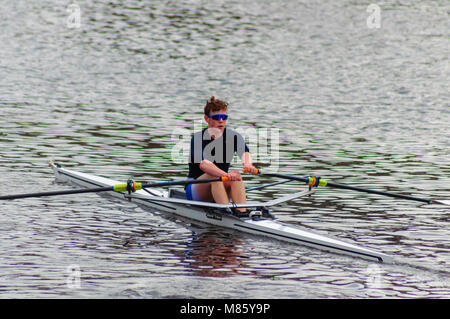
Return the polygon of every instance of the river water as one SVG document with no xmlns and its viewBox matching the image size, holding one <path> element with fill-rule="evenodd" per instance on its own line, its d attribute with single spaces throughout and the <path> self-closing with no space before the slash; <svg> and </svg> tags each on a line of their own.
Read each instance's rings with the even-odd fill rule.
<svg viewBox="0 0 450 319">
<path fill-rule="evenodd" d="M 316 175 L 334 182 L 428 198 L 450 198 L 449 1 L 385 1 L 380 5 L 350 1 L 205 1 L 30 1 L 1 1 L 0 22 L 0 195 L 70 188 L 55 181 L 47 162 L 51 160 L 80 171 L 125 180 L 132 176 L 138 180 L 155 181 L 184 179 L 187 173 L 187 145 L 190 134 L 202 128 L 202 110 L 206 100 L 212 95 L 230 102 L 228 126 L 241 131 L 246 137 L 257 166 L 266 171 L 297 175 Z M 273 211 L 280 221 L 349 240 L 394 256 L 396 264 L 379 264 L 225 230 L 193 225 L 187 221 L 93 194 L 5 201 L 0 204 L 0 298 L 450 298 L 450 208 L 329 188 L 317 190 L 315 196 L 285 204 Z M 252 200 L 265 200 L 303 188 L 300 184 L 291 183 L 248 194 Z M 253 186 L 274 180 L 245 176 L 246 185 Z M 232 167 L 241 169 L 238 161 Z"/>
</svg>

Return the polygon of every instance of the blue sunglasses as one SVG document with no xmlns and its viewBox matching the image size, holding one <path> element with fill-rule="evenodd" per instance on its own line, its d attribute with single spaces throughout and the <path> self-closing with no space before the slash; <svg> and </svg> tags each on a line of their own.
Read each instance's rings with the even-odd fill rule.
<svg viewBox="0 0 450 319">
<path fill-rule="evenodd" d="M 211 115 L 208 115 L 208 117 L 213 119 L 217 121 L 222 120 L 226 120 L 228 119 L 228 115 L 226 114 L 215 114 Z"/>
</svg>

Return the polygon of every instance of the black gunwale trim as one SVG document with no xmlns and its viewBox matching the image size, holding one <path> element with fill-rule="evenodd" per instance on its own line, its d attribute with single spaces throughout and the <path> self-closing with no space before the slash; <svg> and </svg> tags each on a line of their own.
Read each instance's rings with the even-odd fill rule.
<svg viewBox="0 0 450 319">
<path fill-rule="evenodd" d="M 259 232 L 272 235 L 279 237 L 306 243 L 317 246 L 320 246 L 332 249 L 333 250 L 338 250 L 348 252 L 354 255 L 358 255 L 370 257 L 370 258 L 378 260 L 379 262 L 383 262 L 383 261 L 382 257 L 374 255 L 369 254 L 367 253 L 357 252 L 347 249 L 337 247 L 319 243 L 314 242 L 289 236 L 279 234 L 265 230 L 263 230 L 239 224 L 235 224 L 233 225 L 241 228 L 245 228 L 250 230 Z"/>
</svg>

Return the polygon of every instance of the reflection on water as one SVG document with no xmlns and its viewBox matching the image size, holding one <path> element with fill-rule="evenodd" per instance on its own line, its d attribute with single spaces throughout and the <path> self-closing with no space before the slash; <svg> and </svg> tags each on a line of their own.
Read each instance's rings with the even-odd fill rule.
<svg viewBox="0 0 450 319">
<path fill-rule="evenodd" d="M 217 277 L 226 277 L 241 274 L 240 269 L 246 267 L 239 247 L 244 243 L 236 236 L 226 236 L 226 234 L 211 230 L 207 230 L 199 233 L 195 233 L 192 241 L 187 246 L 184 263 L 186 261 L 195 275 Z"/>
</svg>

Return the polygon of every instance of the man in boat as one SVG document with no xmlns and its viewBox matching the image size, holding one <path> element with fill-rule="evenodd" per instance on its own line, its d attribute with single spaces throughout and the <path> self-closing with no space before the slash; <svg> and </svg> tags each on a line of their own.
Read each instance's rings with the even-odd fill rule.
<svg viewBox="0 0 450 319">
<path fill-rule="evenodd" d="M 194 184 L 189 184 L 186 188 L 186 195 L 187 199 L 200 201 L 215 202 L 221 204 L 227 204 L 231 201 L 236 204 L 246 203 L 246 194 L 241 175 L 237 170 L 228 171 L 235 153 L 237 153 L 242 162 L 244 169 L 250 173 L 256 174 L 257 170 L 253 165 L 249 149 L 242 135 L 237 132 L 226 127 L 228 116 L 228 105 L 227 103 L 212 96 L 207 102 L 204 108 L 204 119 L 208 125 L 208 127 L 194 134 L 191 141 L 189 168 L 188 178 L 199 179 L 209 179 L 227 176 L 230 181 Z M 239 212 L 246 213 L 246 208 L 236 208 Z"/>
</svg>

